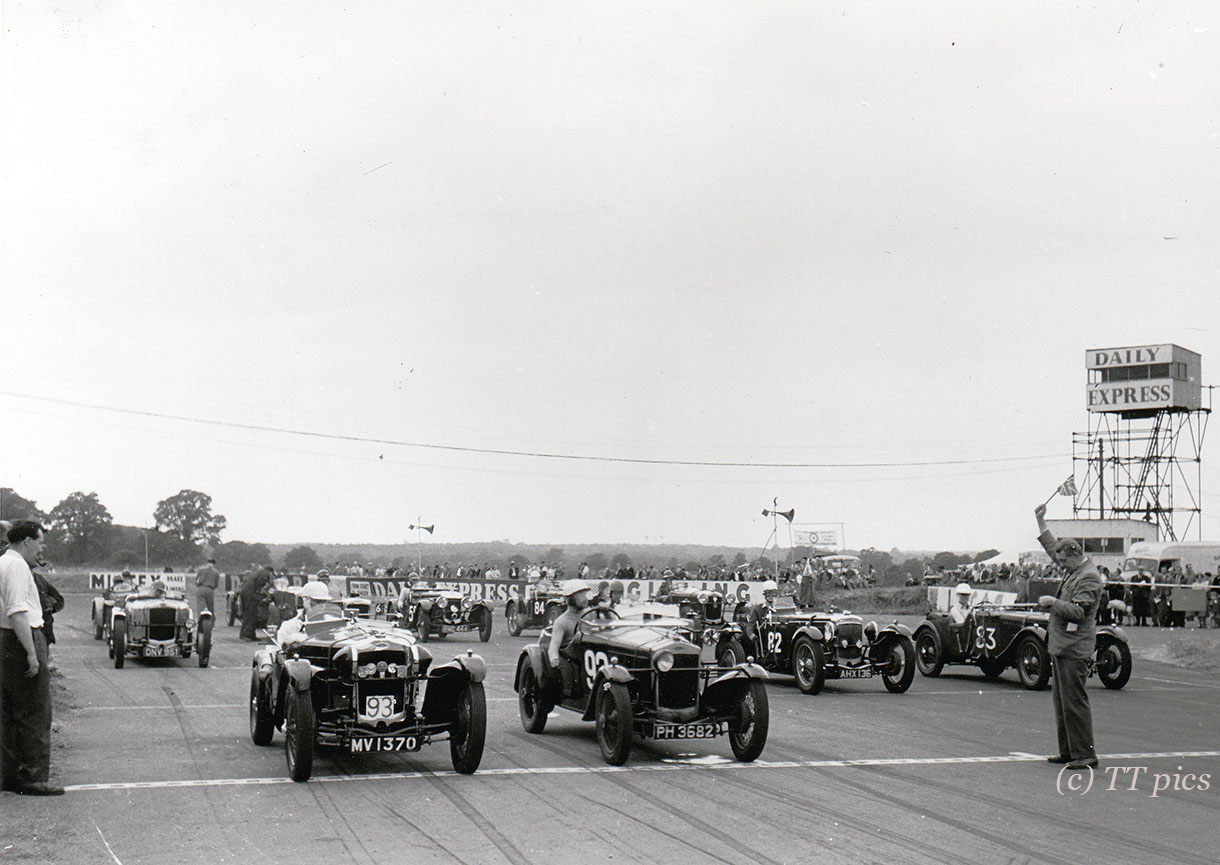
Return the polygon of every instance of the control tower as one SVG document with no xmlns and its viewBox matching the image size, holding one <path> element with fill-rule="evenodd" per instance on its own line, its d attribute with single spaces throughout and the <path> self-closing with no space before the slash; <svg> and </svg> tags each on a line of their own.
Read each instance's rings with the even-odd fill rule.
<svg viewBox="0 0 1220 865">
<path fill-rule="evenodd" d="M 1073 434 L 1073 468 L 1084 463 L 1084 480 L 1073 500 L 1073 513 L 1076 518 L 1144 520 L 1157 526 L 1165 540 L 1184 540 L 1194 524 L 1202 540 L 1201 499 L 1201 450 L 1211 408 L 1202 404 L 1201 355 L 1173 344 L 1157 344 L 1087 350 L 1086 354 L 1088 432 Z"/>
</svg>

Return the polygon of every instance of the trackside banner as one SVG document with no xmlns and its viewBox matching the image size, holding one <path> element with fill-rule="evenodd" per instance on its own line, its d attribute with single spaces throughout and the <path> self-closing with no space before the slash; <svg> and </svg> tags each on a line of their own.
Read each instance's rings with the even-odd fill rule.
<svg viewBox="0 0 1220 865">
<path fill-rule="evenodd" d="M 526 585 L 525 581 L 476 579 L 438 581 L 435 587 L 455 590 L 474 599 L 505 602 L 511 599 L 519 599 Z M 337 584 L 344 595 L 357 595 L 374 599 L 397 598 L 406 580 L 398 578 L 332 576 L 331 584 Z M 686 587 L 723 593 L 729 601 L 762 600 L 761 582 L 739 582 L 684 580 Z M 634 580 L 624 583 L 627 594 L 638 592 L 640 598 L 646 600 L 653 597 L 661 584 L 661 580 Z M 302 584 L 304 577 L 292 576 L 289 583 L 296 585 Z M 595 590 L 600 581 L 589 580 Z"/>
<path fill-rule="evenodd" d="M 132 580 L 138 586 L 145 586 L 156 580 L 162 580 L 170 591 L 186 592 L 188 585 L 193 591 L 195 587 L 194 574 L 190 573 L 132 572 Z M 122 572 L 90 572 L 90 590 L 104 591 L 110 588 L 117 582 L 122 580 Z"/>
</svg>

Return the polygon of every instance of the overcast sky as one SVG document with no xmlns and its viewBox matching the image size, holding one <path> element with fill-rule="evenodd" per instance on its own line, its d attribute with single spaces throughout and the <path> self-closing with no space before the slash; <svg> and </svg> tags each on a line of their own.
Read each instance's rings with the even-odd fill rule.
<svg viewBox="0 0 1220 865">
<path fill-rule="evenodd" d="M 0 267 L 0 480 L 49 509 L 72 490 L 96 491 L 119 523 L 149 525 L 156 502 L 186 487 L 207 492 L 228 522 L 227 541 L 401 542 L 415 519 L 437 524 L 436 540 L 763 544 L 772 526 L 759 512 L 775 499 L 801 523 L 844 523 L 849 547 L 1033 549 L 1033 509 L 1072 471 L 1071 433 L 1085 429 L 1086 348 L 1174 342 L 1203 354 L 1204 385 L 1220 358 L 1220 14 L 1210 2 L 1025 3 L 541 3 L 117 2 L 3 3 L 3 255 Z M 1220 432 L 1204 445 L 1204 538 L 1220 538 Z M 793 468 L 573 460 L 419 447 L 410 444 L 632 460 L 825 465 Z M 1050 516 L 1070 517 L 1070 499 L 1055 498 Z"/>
</svg>

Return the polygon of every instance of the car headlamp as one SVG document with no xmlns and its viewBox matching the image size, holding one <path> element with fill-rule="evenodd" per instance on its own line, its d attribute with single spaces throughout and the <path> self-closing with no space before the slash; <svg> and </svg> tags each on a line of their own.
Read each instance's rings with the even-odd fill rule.
<svg viewBox="0 0 1220 865">
<path fill-rule="evenodd" d="M 376 666 L 376 672 L 380 675 L 385 675 L 388 669 L 388 663 L 384 661 L 379 661 Z"/>
<path fill-rule="evenodd" d="M 699 604 L 706 604 L 709 599 L 709 594 L 705 591 L 701 591 L 697 597 Z"/>
<path fill-rule="evenodd" d="M 398 666 L 392 663 L 387 666 L 386 672 L 392 676 L 397 675 L 398 670 Z"/>
<path fill-rule="evenodd" d="M 825 637 L 829 639 L 833 639 L 835 631 L 834 622 L 827 622 L 825 625 Z"/>
<path fill-rule="evenodd" d="M 470 609 L 472 606 L 472 599 L 467 596 L 463 596 L 461 604 L 463 609 Z"/>
<path fill-rule="evenodd" d="M 376 666 L 370 662 L 369 664 L 363 665 L 358 668 L 358 674 L 359 678 L 367 678 L 376 672 Z"/>
<path fill-rule="evenodd" d="M 654 666 L 657 671 L 663 673 L 667 672 L 673 668 L 675 661 L 674 655 L 668 651 L 660 651 L 654 658 Z"/>
</svg>

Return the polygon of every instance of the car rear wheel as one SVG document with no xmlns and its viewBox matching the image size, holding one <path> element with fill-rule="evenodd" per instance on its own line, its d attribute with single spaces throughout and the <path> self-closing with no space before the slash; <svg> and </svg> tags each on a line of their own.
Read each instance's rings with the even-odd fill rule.
<svg viewBox="0 0 1220 865">
<path fill-rule="evenodd" d="M 114 660 L 114 669 L 120 669 L 124 668 L 127 648 L 127 619 L 119 618 L 112 623 L 111 642 L 111 655 Z"/>
<path fill-rule="evenodd" d="M 931 628 L 923 628 L 916 634 L 916 663 L 921 674 L 928 677 L 936 677 L 942 672 L 944 665 L 943 655 L 940 638 L 937 632 Z"/>
<path fill-rule="evenodd" d="M 742 644 L 735 638 L 731 637 L 720 642 L 716 652 L 717 665 L 723 667 L 731 667 L 745 662 L 747 656 Z"/>
<path fill-rule="evenodd" d="M 1051 673 L 1049 658 L 1044 642 L 1036 636 L 1031 634 L 1023 638 L 1017 648 L 1016 665 L 1019 677 L 1023 686 L 1030 690 L 1040 690 L 1045 689 Z"/>
<path fill-rule="evenodd" d="M 904 636 L 891 641 L 886 655 L 885 666 L 882 672 L 882 678 L 886 688 L 892 693 L 903 693 L 908 690 L 913 681 L 915 670 L 915 659 L 916 651 L 912 640 Z"/>
<path fill-rule="evenodd" d="M 312 772 L 315 738 L 315 721 L 309 691 L 298 691 L 293 684 L 289 682 L 287 690 L 287 702 L 284 728 L 286 752 L 289 774 L 293 781 L 303 782 L 308 780 Z"/>
<path fill-rule="evenodd" d="M 527 661 L 523 667 L 518 695 L 519 711 L 524 730 L 529 733 L 539 734 L 543 732 L 550 712 L 553 707 L 544 699 L 542 692 L 542 684 L 538 679 L 531 664 Z"/>
<path fill-rule="evenodd" d="M 450 731 L 450 748 L 453 767 L 458 773 L 471 774 L 476 771 L 480 763 L 484 748 L 486 729 L 486 706 L 483 683 L 468 682 L 459 694 L 455 714 L 455 720 Z"/>
<path fill-rule="evenodd" d="M 1098 676 L 1106 688 L 1115 690 L 1123 688 L 1129 680 L 1132 669 L 1132 660 L 1130 651 L 1127 645 L 1121 641 L 1109 636 L 1102 636 L 1096 654 L 1096 668 Z"/>
<path fill-rule="evenodd" d="M 611 765 L 624 765 L 629 757 L 632 738 L 632 713 L 630 692 L 625 684 L 616 682 L 603 681 L 598 691 L 596 714 L 596 731 L 599 744 L 604 760 Z"/>
<path fill-rule="evenodd" d="M 198 664 L 200 668 L 208 667 L 210 660 L 210 654 L 214 624 L 212 617 L 208 616 L 200 621 L 197 635 L 196 648 L 198 656 Z"/>
<path fill-rule="evenodd" d="M 520 635 L 523 629 L 518 611 L 518 607 L 514 602 L 510 601 L 506 607 L 506 613 L 507 625 L 510 635 L 515 637 Z"/>
<path fill-rule="evenodd" d="M 792 651 L 792 670 L 798 688 L 803 694 L 814 695 L 821 691 L 825 680 L 824 647 L 807 636 L 801 636 L 795 641 Z"/>
<path fill-rule="evenodd" d="M 261 679 L 255 670 L 251 675 L 249 720 L 250 732 L 253 743 L 259 746 L 265 746 L 270 745 L 274 734 L 274 726 L 270 694 L 271 678 Z"/>
<path fill-rule="evenodd" d="M 489 641 L 492 634 L 493 622 L 493 617 L 490 608 L 485 607 L 480 610 L 479 633 L 480 641 L 485 643 Z"/>
<path fill-rule="evenodd" d="M 414 624 L 414 629 L 418 637 L 421 642 L 427 642 L 429 635 L 429 614 L 421 607 L 417 607 Z"/>
<path fill-rule="evenodd" d="M 761 754 L 765 745 L 769 728 L 769 705 L 765 687 L 762 682 L 752 678 L 741 691 L 738 701 L 738 720 L 736 729 L 730 729 L 729 737 L 732 750 L 738 760 L 744 762 L 752 762 Z"/>
</svg>

